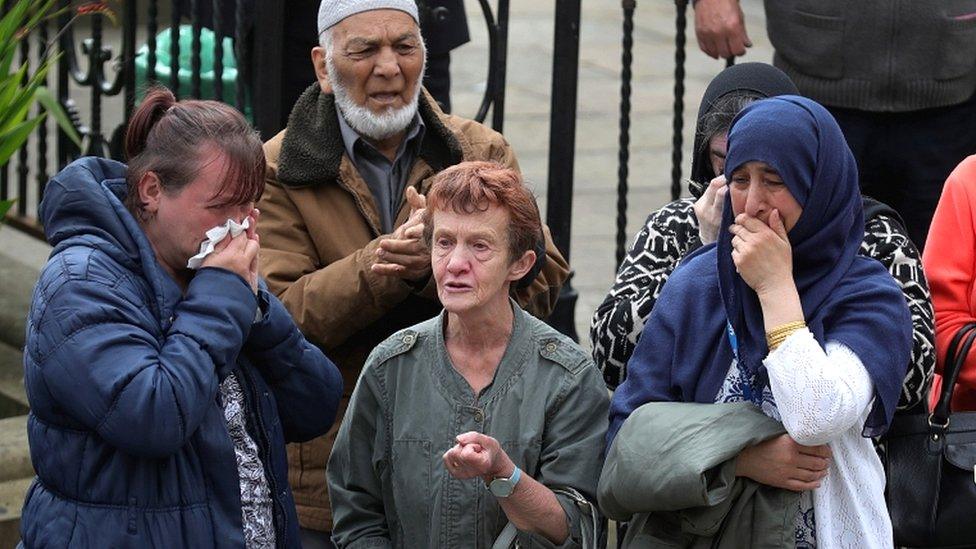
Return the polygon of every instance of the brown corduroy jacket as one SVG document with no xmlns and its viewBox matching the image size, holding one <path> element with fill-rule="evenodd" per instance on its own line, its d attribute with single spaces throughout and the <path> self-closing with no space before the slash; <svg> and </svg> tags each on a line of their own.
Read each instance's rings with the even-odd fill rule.
<svg viewBox="0 0 976 549">
<path fill-rule="evenodd" d="M 318 530 L 331 530 L 331 515 L 326 488 L 325 468 L 341 417 L 368 354 L 377 344 L 396 331 L 433 317 L 441 310 L 432 281 L 420 289 L 398 278 L 374 274 L 370 269 L 381 235 L 379 214 L 369 188 L 344 151 L 333 97 L 312 86 L 301 96 L 290 116 L 287 128 L 265 144 L 268 167 L 266 188 L 260 203 L 261 272 L 273 293 L 281 299 L 306 337 L 321 348 L 340 367 L 345 383 L 345 393 L 335 427 L 325 436 L 307 443 L 288 446 L 289 478 L 302 527 Z M 425 194 L 434 173 L 467 160 L 491 160 L 518 169 L 513 150 L 500 134 L 474 121 L 442 113 L 424 91 L 418 108 L 426 129 L 417 159 L 409 174 L 407 185 Z M 548 315 L 569 272 L 567 263 L 555 247 L 546 228 L 546 260 L 543 269 L 530 286 L 515 293 L 515 298 L 528 312 L 543 318 Z M 410 211 L 403 197 L 394 227 L 404 224 Z"/>
</svg>

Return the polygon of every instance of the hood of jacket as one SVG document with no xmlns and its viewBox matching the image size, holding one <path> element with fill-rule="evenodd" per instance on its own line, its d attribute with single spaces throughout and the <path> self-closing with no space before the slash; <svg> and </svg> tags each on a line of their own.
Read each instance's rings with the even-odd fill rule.
<svg viewBox="0 0 976 549">
<path fill-rule="evenodd" d="M 795 85 L 786 74 L 774 66 L 763 63 L 752 62 L 736 64 L 720 72 L 709 84 L 702 98 L 697 116 L 696 131 L 693 145 L 691 173 L 689 184 L 689 191 L 694 198 L 699 198 L 711 179 L 718 175 L 714 173 L 711 166 L 704 128 L 704 122 L 711 113 L 719 100 L 732 92 L 751 92 L 764 98 L 780 95 L 799 95 Z"/>
<path fill-rule="evenodd" d="M 162 310 L 155 311 L 160 318 L 166 318 L 171 313 L 168 309 L 180 299 L 181 291 L 157 261 L 152 246 L 141 227 L 123 203 L 127 190 L 126 177 L 127 165 L 114 160 L 97 157 L 83 157 L 71 163 L 49 181 L 45 188 L 44 197 L 40 205 L 40 219 L 43 224 L 46 238 L 53 248 L 51 258 L 68 247 L 81 246 L 97 249 L 127 269 L 146 278 Z"/>
</svg>

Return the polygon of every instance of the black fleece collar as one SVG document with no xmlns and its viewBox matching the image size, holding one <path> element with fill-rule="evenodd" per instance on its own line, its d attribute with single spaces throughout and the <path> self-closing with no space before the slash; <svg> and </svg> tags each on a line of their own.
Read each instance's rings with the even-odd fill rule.
<svg viewBox="0 0 976 549">
<path fill-rule="evenodd" d="M 278 179 L 281 184 L 288 187 L 309 187 L 333 181 L 338 177 L 340 164 L 344 151 L 333 94 L 322 93 L 318 83 L 314 83 L 300 96 L 291 113 L 279 158 Z M 427 129 L 422 142 L 419 155 L 437 172 L 464 160 L 461 144 L 441 118 L 441 113 L 430 101 L 424 89 L 418 99 L 418 111 Z"/>
</svg>

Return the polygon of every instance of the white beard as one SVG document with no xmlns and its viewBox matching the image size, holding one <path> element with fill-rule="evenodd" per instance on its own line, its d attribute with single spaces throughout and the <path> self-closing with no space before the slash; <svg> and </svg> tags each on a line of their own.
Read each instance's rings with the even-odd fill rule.
<svg viewBox="0 0 976 549">
<path fill-rule="evenodd" d="M 421 88 L 419 81 L 415 86 L 412 99 L 408 104 L 398 109 L 391 106 L 387 108 L 380 114 L 376 114 L 367 107 L 357 104 L 351 97 L 347 88 L 338 76 L 331 54 L 326 61 L 337 106 L 341 114 L 352 129 L 362 136 L 375 140 L 381 140 L 386 139 L 406 129 L 415 117 L 418 106 L 418 100 Z"/>
</svg>

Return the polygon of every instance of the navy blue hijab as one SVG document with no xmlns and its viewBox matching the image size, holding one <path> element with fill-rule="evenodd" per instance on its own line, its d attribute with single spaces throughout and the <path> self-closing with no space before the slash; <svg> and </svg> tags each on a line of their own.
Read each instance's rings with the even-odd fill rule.
<svg viewBox="0 0 976 549">
<path fill-rule="evenodd" d="M 749 161 L 763 161 L 778 172 L 803 211 L 788 235 L 792 247 L 794 276 L 807 326 L 821 346 L 832 340 L 851 348 L 864 364 L 874 384 L 875 399 L 862 434 L 876 437 L 886 430 L 896 406 L 910 358 L 912 339 L 911 318 L 901 290 L 878 261 L 857 254 L 865 233 L 855 160 L 834 118 L 818 103 L 798 96 L 779 96 L 750 104 L 735 119 L 729 133 L 726 177 Z M 638 406 L 651 401 L 713 402 L 733 359 L 727 328 L 730 324 L 737 337 L 740 368 L 754 376 L 757 390 L 768 382 L 762 361 L 768 353 L 762 313 L 755 292 L 738 276 L 731 258 L 732 199 L 727 195 L 717 244 L 705 247 L 687 258 L 666 283 L 628 365 L 628 378 L 613 395 L 608 445 L 622 422 Z"/>
</svg>

